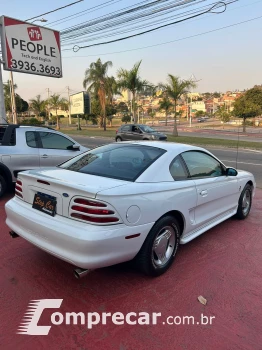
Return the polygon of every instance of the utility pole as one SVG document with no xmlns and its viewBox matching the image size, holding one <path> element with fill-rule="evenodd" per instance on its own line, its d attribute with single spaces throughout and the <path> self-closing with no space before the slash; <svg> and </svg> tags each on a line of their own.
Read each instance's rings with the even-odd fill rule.
<svg viewBox="0 0 262 350">
<path fill-rule="evenodd" d="M 13 78 L 13 73 L 14 72 L 10 71 L 11 90 L 12 96 L 12 108 L 13 120 L 13 124 L 17 124 L 17 114 L 16 107 L 15 94 Z"/>
<path fill-rule="evenodd" d="M 49 88 L 45 89 L 47 90 L 47 102 L 48 100 L 47 109 L 48 119 L 50 119 L 50 113 L 49 104 L 50 92 Z"/>
<path fill-rule="evenodd" d="M 6 118 L 5 105 L 4 94 L 3 87 L 2 70 L 2 62 L 0 58 L 0 124 L 7 124 Z"/>
<path fill-rule="evenodd" d="M 69 108 L 68 106 L 69 110 L 69 123 L 71 126 L 72 121 L 71 120 L 71 113 L 70 98 L 70 91 L 69 86 L 65 87 L 67 88 L 68 94 L 68 104 Z"/>
</svg>

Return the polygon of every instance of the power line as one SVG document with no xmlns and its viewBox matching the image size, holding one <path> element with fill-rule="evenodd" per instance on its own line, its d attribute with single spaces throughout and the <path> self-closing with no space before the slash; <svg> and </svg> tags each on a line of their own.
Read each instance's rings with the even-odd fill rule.
<svg viewBox="0 0 262 350">
<path fill-rule="evenodd" d="M 48 23 L 48 25 L 53 24 L 58 25 L 65 22 L 69 21 L 82 16 L 86 14 L 86 13 L 90 13 L 101 9 L 108 6 L 113 5 L 124 0 L 110 0 L 98 5 L 97 5 L 82 11 L 76 13 L 62 18 L 58 20 L 51 22 Z M 59 22 L 61 23 L 58 23 Z"/>
<path fill-rule="evenodd" d="M 154 0 L 147 4 L 148 1 L 143 1 L 139 3 L 134 7 L 135 6 L 129 6 L 119 11 L 119 10 L 96 18 L 90 21 L 86 21 L 76 25 L 70 27 L 65 29 L 66 30 L 61 31 L 61 35 L 64 36 L 67 34 L 71 34 L 74 30 L 74 32 L 78 32 L 87 28 L 85 27 L 91 27 L 89 26 L 96 24 L 100 24 L 102 20 L 104 22 L 113 19 L 113 20 L 120 17 L 134 13 L 147 8 L 150 9 L 156 5 L 157 5 L 161 3 L 172 1 L 170 0 Z M 178 2 L 183 0 L 172 0 Z M 188 1 L 197 1 L 195 0 L 185 0 Z"/>
<path fill-rule="evenodd" d="M 204 32 L 189 36 L 181 38 L 166 42 L 156 44 L 142 47 L 138 48 L 120 51 L 114 52 L 105 53 L 88 55 L 86 56 L 72 56 L 62 57 L 65 58 L 83 58 L 95 56 L 109 55 L 112 54 L 125 53 L 127 52 L 140 50 L 144 49 L 158 46 L 165 45 L 176 42 L 192 38 L 197 37 L 208 34 L 226 29 L 232 27 L 246 23 L 262 18 L 262 15 L 251 19 L 239 22 L 226 26 L 222 27 L 212 30 Z"/>
<path fill-rule="evenodd" d="M 97 36 L 97 34 L 89 35 L 88 36 L 88 40 L 89 42 L 97 40 L 101 38 L 106 38 L 134 31 L 135 30 L 141 29 L 152 26 L 153 24 L 151 21 L 150 23 L 137 25 L 135 27 L 131 27 L 128 29 L 124 30 L 119 28 L 120 31 L 113 31 L 113 33 L 111 29 L 105 30 L 103 30 L 101 34 Z M 232 9 L 226 10 L 229 11 L 234 11 L 237 9 L 253 5 L 261 2 L 262 0 L 260 0 L 252 3 L 246 4 Z M 77 44 L 81 43 L 86 42 L 87 39 L 83 36 L 82 40 L 71 42 L 64 43 L 63 46 L 67 46 L 73 44 L 71 43 Z M 170 20 L 170 18 L 177 17 L 177 14 L 176 16 L 172 15 L 172 16 L 164 18 L 154 22 L 154 24 L 163 23 L 164 23 L 168 20 Z M 204 18 L 209 18 L 211 15 L 206 17 Z M 187 12 L 192 12 L 192 10 L 191 10 Z M 200 19 L 196 19 L 194 21 L 198 20 Z"/>
<path fill-rule="evenodd" d="M 109 23 L 98 21 L 98 24 L 90 25 L 90 24 L 80 34 L 75 34 L 65 37 L 62 33 L 62 45 L 68 45 L 71 43 L 64 43 L 68 41 L 76 43 L 74 38 L 81 37 L 83 38 L 88 35 L 88 42 L 90 39 L 90 35 L 87 33 L 95 33 L 100 32 L 105 33 L 109 28 L 111 36 L 114 36 L 120 33 L 112 33 L 112 27 L 116 27 L 120 29 L 119 27 L 124 26 L 125 28 L 124 33 L 127 32 L 133 31 L 140 28 L 138 27 L 133 28 L 127 27 L 127 22 L 133 22 L 131 26 L 136 23 L 138 24 L 141 22 L 143 23 L 142 28 L 155 25 L 160 22 L 162 23 L 175 17 L 183 17 L 187 14 L 199 12 L 200 8 L 206 9 L 207 6 L 192 10 L 188 10 L 179 14 L 175 15 L 165 18 L 160 18 L 169 14 L 173 12 L 193 5 L 190 3 L 183 5 L 178 5 L 176 0 L 176 3 L 169 5 L 165 7 L 157 7 L 152 11 L 151 9 L 146 11 L 141 12 L 137 15 L 116 19 L 118 20 L 109 21 Z M 157 21 L 150 23 L 144 23 L 154 19 L 156 16 Z M 204 0 L 193 0 L 200 4 Z M 82 43 L 87 40 L 81 40 Z"/>
<path fill-rule="evenodd" d="M 153 20 L 155 16 L 152 18 L 144 19 L 144 18 L 134 21 L 138 24 L 133 23 L 135 26 L 126 27 L 126 22 L 120 25 L 120 27 L 124 26 L 126 28 L 124 29 L 119 28 L 115 30 L 109 29 L 105 29 L 99 30 L 99 34 L 96 33 L 97 31 L 92 35 L 88 34 L 82 36 L 82 40 L 68 39 L 68 42 L 62 41 L 62 46 L 67 46 L 73 44 L 77 44 L 85 42 L 88 40 L 88 42 L 98 40 L 96 39 L 111 37 L 121 34 L 126 33 L 145 28 L 154 26 L 160 23 L 162 24 L 175 18 L 184 17 L 187 15 L 197 13 L 202 9 L 206 9 L 208 7 L 206 6 L 196 9 L 192 10 L 188 10 L 182 13 L 163 18 L 161 18 L 161 14 L 157 16 L 157 20 Z M 169 15 L 172 11 L 176 11 L 177 9 L 167 10 Z M 96 30 L 91 28 L 88 33 L 91 33 Z M 138 23 L 143 22 L 143 25 Z M 119 27 L 119 25 L 115 26 Z M 189 6 L 191 5 L 186 5 Z"/>
<path fill-rule="evenodd" d="M 80 2 L 85 1 L 83 0 L 79 0 L 77 1 L 76 1 L 67 5 L 61 7 L 51 11 L 47 12 L 31 18 L 26 21 L 28 21 L 39 17 L 42 16 L 52 13 L 57 11 L 71 6 Z"/>
<path fill-rule="evenodd" d="M 76 52 L 83 48 L 87 48 L 95 46 L 108 44 L 110 43 L 117 42 L 129 39 L 135 37 L 140 36 L 159 29 L 162 28 L 172 25 L 180 23 L 188 20 L 194 18 L 201 16 L 207 13 L 212 13 L 212 11 L 216 8 L 218 4 L 223 4 L 224 8 L 223 10 L 219 12 L 214 12 L 217 13 L 222 13 L 226 11 L 227 4 L 224 2 L 219 2 L 207 10 L 194 15 L 187 18 L 176 21 L 166 24 L 135 34 L 121 38 L 105 42 L 98 43 L 84 46 L 80 47 L 76 45 L 73 47 L 73 51 Z"/>
</svg>

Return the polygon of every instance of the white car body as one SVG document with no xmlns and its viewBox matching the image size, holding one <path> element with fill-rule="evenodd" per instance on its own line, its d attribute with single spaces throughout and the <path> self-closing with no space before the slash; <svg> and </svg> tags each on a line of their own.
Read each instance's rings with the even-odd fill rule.
<svg viewBox="0 0 262 350">
<path fill-rule="evenodd" d="M 168 213 L 176 213 L 181 216 L 182 226 L 182 231 L 180 243 L 185 244 L 209 229 L 236 214 L 240 195 L 247 182 L 252 186 L 254 196 L 255 180 L 251 173 L 239 170 L 237 176 L 225 176 L 175 181 L 168 170 L 173 159 L 178 155 L 187 151 L 199 151 L 214 156 L 204 149 L 187 145 L 164 142 L 153 143 L 149 141 L 145 142 L 126 142 L 121 144 L 136 144 L 160 148 L 167 151 L 152 164 L 133 182 L 80 173 L 58 168 L 27 171 L 19 174 L 18 178 L 22 183 L 23 199 L 16 196 L 7 203 L 5 207 L 7 216 L 6 223 L 10 229 L 36 246 L 59 258 L 84 269 L 93 269 L 107 266 L 130 260 L 136 256 L 153 226 L 159 219 Z M 71 204 L 75 197 L 102 202 L 120 219 L 117 223 L 109 224 L 100 224 L 88 223 L 70 217 L 72 211 Z M 33 199 L 37 191 L 56 197 L 57 201 L 56 215 L 53 217 L 32 208 Z M 51 185 L 47 185 L 38 182 L 39 179 Z"/>
</svg>

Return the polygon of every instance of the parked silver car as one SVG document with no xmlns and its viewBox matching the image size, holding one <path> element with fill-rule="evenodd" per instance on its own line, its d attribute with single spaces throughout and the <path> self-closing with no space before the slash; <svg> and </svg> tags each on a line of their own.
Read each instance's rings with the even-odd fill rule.
<svg viewBox="0 0 262 350">
<path fill-rule="evenodd" d="M 146 125 L 140 124 L 124 124 L 126 125 L 122 125 L 116 132 L 116 135 L 115 140 L 118 142 L 123 141 L 144 140 L 152 140 L 163 141 L 167 140 L 167 136 L 165 134 L 158 132 L 154 129 Z"/>
<path fill-rule="evenodd" d="M 61 133 L 50 128 L 42 127 L 11 125 L 0 125 L 0 198 L 13 183 L 15 183 L 18 172 L 26 170 L 36 169 L 56 166 L 57 165 L 67 160 L 88 150 L 89 149 L 84 147 L 68 136 Z"/>
</svg>

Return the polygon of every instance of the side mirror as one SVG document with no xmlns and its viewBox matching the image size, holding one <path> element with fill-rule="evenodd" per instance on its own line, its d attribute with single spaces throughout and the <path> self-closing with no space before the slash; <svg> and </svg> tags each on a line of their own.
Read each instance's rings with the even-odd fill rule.
<svg viewBox="0 0 262 350">
<path fill-rule="evenodd" d="M 68 145 L 67 150 L 78 151 L 80 150 L 80 147 L 78 145 L 74 144 L 69 146 Z"/>
<path fill-rule="evenodd" d="M 237 176 L 238 174 L 237 170 L 233 168 L 227 168 L 226 171 L 226 176 Z"/>
</svg>

